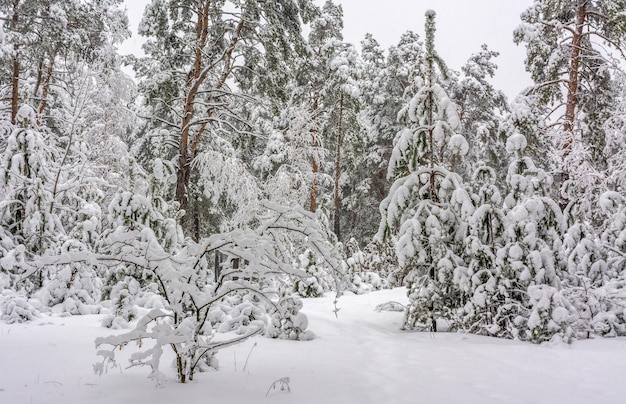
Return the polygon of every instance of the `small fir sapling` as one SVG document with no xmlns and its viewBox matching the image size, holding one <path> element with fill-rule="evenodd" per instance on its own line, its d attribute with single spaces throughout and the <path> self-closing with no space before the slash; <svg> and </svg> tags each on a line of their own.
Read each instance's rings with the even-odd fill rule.
<svg viewBox="0 0 626 404">
<path fill-rule="evenodd" d="M 37 308 L 41 306 L 36 299 L 29 299 L 24 294 L 15 292 L 9 289 L 4 289 L 0 294 L 0 320 L 8 324 L 19 323 L 30 321 L 41 316 L 41 311 Z"/>
<path fill-rule="evenodd" d="M 128 276 L 113 286 L 110 292 L 109 298 L 111 314 L 106 316 L 101 323 L 105 327 L 115 329 L 124 329 L 130 327 L 130 322 L 136 318 L 138 313 L 136 302 L 137 296 L 140 292 L 141 287 L 138 281 L 134 277 Z"/>
<path fill-rule="evenodd" d="M 501 209 L 502 201 L 501 195 L 495 184 L 497 178 L 494 170 L 489 167 L 482 166 L 474 172 L 473 182 L 479 185 L 477 208 L 468 221 L 467 236 L 464 240 L 465 255 L 468 257 L 467 282 L 466 292 L 468 296 L 468 300 L 461 313 L 461 320 L 463 328 L 469 332 L 478 334 L 493 335 L 499 331 L 493 320 L 500 304 L 500 298 L 497 286 L 499 282 L 496 269 L 496 252 L 501 246 L 504 229 L 504 215 Z"/>
<path fill-rule="evenodd" d="M 314 334 L 308 330 L 308 320 L 306 316 L 300 312 L 303 306 L 302 300 L 298 297 L 288 292 L 286 287 L 280 286 L 278 294 L 278 300 L 271 305 L 270 312 L 270 319 L 269 324 L 266 330 L 266 336 L 273 338 L 307 341 L 314 338 Z"/>
<path fill-rule="evenodd" d="M 45 272 L 44 283 L 41 289 L 33 295 L 45 306 L 51 308 L 56 312 L 75 314 L 96 314 L 100 312 L 100 299 L 102 291 L 102 281 L 97 266 L 78 262 L 58 265 L 50 265 L 40 270 Z M 79 256 L 88 252 L 88 248 L 80 241 L 73 239 L 68 239 L 63 242 L 54 253 L 54 255 L 70 254 Z"/>
<path fill-rule="evenodd" d="M 307 274 L 305 278 L 297 277 L 294 281 L 294 292 L 303 297 L 322 297 L 324 293 L 332 290 L 333 279 L 329 275 L 327 270 L 324 266 L 323 260 L 318 260 L 312 250 L 308 249 L 303 253 L 299 254 L 296 266 L 299 270 Z"/>
<path fill-rule="evenodd" d="M 551 183 L 551 177 L 536 166 L 532 160 L 524 155 L 527 142 L 522 134 L 514 134 L 507 140 L 507 151 L 514 155 L 510 165 L 507 177 L 508 193 L 504 200 L 505 214 L 505 229 L 502 246 L 497 250 L 496 257 L 497 276 L 499 280 L 498 289 L 501 295 L 501 304 L 494 320 L 499 330 L 497 335 L 506 337 L 532 341 L 538 343 L 556 338 L 569 340 L 573 334 L 570 325 L 572 320 L 567 303 L 560 294 L 562 274 L 558 255 L 562 245 L 562 236 L 566 229 L 565 220 L 558 206 L 548 195 L 548 188 Z"/>
<path fill-rule="evenodd" d="M 426 14 L 426 33 L 425 52 L 421 61 L 422 69 L 414 79 L 415 94 L 398 114 L 407 126 L 397 134 L 390 159 L 388 177 L 395 180 L 386 199 L 380 205 L 382 219 L 376 239 L 383 241 L 393 235 L 397 236 L 396 251 L 400 268 L 406 269 L 409 274 L 405 277 L 409 302 L 403 327 L 409 329 L 428 325 L 432 330 L 436 330 L 436 320 L 441 317 L 456 322 L 457 311 L 464 304 L 465 296 L 455 281 L 463 278 L 466 266 L 460 253 L 460 238 L 466 228 L 464 221 L 473 212 L 473 201 L 464 186 L 461 177 L 453 171 L 457 161 L 468 149 L 467 141 L 457 133 L 460 123 L 457 109 L 442 86 L 448 75 L 446 66 L 434 49 L 435 13 L 429 10 Z"/>
<path fill-rule="evenodd" d="M 626 335 L 626 319 L 624 309 L 626 305 L 625 281 L 623 273 L 624 251 L 624 199 L 619 193 L 609 191 L 601 195 L 599 199 L 600 211 L 596 213 L 596 221 L 601 222 L 598 217 L 605 217 L 602 233 L 598 235 L 593 227 L 588 223 L 575 222 L 568 230 L 564 239 L 564 260 L 567 260 L 567 271 L 564 282 L 566 286 L 563 292 L 573 307 L 576 320 L 573 326 L 579 338 L 589 338 L 594 335 L 609 336 Z"/>
<path fill-rule="evenodd" d="M 602 248 L 600 239 L 588 225 L 581 223 L 575 223 L 567 232 L 564 239 L 564 253 L 568 266 L 568 270 L 563 281 L 564 286 L 562 293 L 571 305 L 574 318 L 572 325 L 577 338 L 590 338 L 595 335 L 606 336 L 626 335 L 626 324 L 624 313 L 626 298 L 624 279 L 623 275 L 611 274 L 606 259 L 606 249 Z"/>
<path fill-rule="evenodd" d="M 370 245 L 366 246 L 364 252 L 360 249 L 356 240 L 351 238 L 346 245 L 347 254 L 348 258 L 346 259 L 347 271 L 351 280 L 348 290 L 356 294 L 360 294 L 367 293 L 374 290 L 378 290 L 389 287 L 385 274 L 390 270 L 388 268 L 382 269 L 382 261 L 377 251 L 373 250 L 374 246 Z"/>
</svg>

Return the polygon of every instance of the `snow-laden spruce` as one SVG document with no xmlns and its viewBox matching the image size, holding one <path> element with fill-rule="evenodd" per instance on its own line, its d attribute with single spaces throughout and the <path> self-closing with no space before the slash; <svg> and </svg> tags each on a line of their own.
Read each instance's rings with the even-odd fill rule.
<svg viewBox="0 0 626 404">
<path fill-rule="evenodd" d="M 406 125 L 396 136 L 390 160 L 388 177 L 395 180 L 387 196 L 380 206 L 382 217 L 377 239 L 382 240 L 392 236 L 396 238 L 396 249 L 399 265 L 406 274 L 409 302 L 403 327 L 409 329 L 427 326 L 436 331 L 438 318 L 453 319 L 457 309 L 462 306 L 463 296 L 455 281 L 459 276 L 457 271 L 465 271 L 457 237 L 462 234 L 465 217 L 473 213 L 473 202 L 464 188 L 461 178 L 453 172 L 456 159 L 468 151 L 467 143 L 461 135 L 455 132 L 459 127 L 460 121 L 455 107 L 440 83 L 447 77 L 447 69 L 434 48 L 434 12 L 426 12 L 426 37 L 425 52 L 420 61 L 421 68 L 413 79 L 416 93 L 398 115 Z"/>
</svg>

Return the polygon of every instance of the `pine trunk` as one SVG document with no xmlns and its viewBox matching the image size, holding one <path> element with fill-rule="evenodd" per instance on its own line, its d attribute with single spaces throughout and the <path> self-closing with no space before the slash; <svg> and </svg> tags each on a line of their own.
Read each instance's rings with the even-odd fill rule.
<svg viewBox="0 0 626 404">
<path fill-rule="evenodd" d="M 210 71 L 207 67 L 203 65 L 208 39 L 210 20 L 209 16 L 211 1 L 205 0 L 197 10 L 196 38 L 197 42 L 192 70 L 188 74 L 186 84 L 186 92 L 181 130 L 181 137 L 179 147 L 179 165 L 177 174 L 176 193 L 175 197 L 180 205 L 179 210 L 187 210 L 189 203 L 188 191 L 191 171 L 190 165 L 197 153 L 198 146 L 208 124 L 209 118 L 213 116 L 215 110 L 215 106 L 210 106 L 206 109 L 204 122 L 192 137 L 191 130 L 192 123 L 195 113 L 196 98 Z M 242 18 L 239 22 L 231 39 L 228 47 L 220 60 L 223 61 L 223 70 L 213 89 L 221 90 L 233 72 L 233 53 L 237 44 L 240 40 L 246 21 Z M 181 218 L 181 225 L 185 223 L 187 214 Z"/>
<path fill-rule="evenodd" d="M 47 99 L 49 92 L 52 76 L 53 75 L 55 59 L 56 55 L 54 53 L 51 57 L 48 68 L 47 69 L 42 91 L 42 94 L 39 109 L 37 117 L 37 123 L 40 124 L 45 110 L 47 106 L 48 101 Z"/>
<path fill-rule="evenodd" d="M 15 43 L 13 46 L 14 55 L 13 56 L 13 73 L 12 82 L 11 105 L 11 122 L 16 125 L 16 118 L 19 106 L 19 79 L 20 75 L 19 44 Z M 12 22 L 13 28 L 17 28 L 17 24 L 19 20 L 19 8 L 20 0 L 14 0 Z"/>
<path fill-rule="evenodd" d="M 190 153 L 190 131 L 192 119 L 194 115 L 194 104 L 201 84 L 205 76 L 202 75 L 203 52 L 207 42 L 209 19 L 209 1 L 205 1 L 203 5 L 197 9 L 197 19 L 196 32 L 197 46 L 196 46 L 192 70 L 188 74 L 186 84 L 186 95 L 184 101 L 184 105 L 179 146 L 178 166 L 175 199 L 180 203 L 179 210 L 188 210 L 188 190 L 190 175 L 190 164 L 193 157 Z M 181 219 L 181 224 L 184 224 L 186 218 L 185 214 Z"/>
<path fill-rule="evenodd" d="M 334 201 L 334 231 L 337 238 L 339 241 L 341 239 L 340 234 L 340 211 L 339 188 L 339 182 L 341 163 L 341 153 L 343 129 L 343 103 L 344 97 L 342 93 L 339 102 L 339 116 L 337 133 L 336 146 L 335 166 Z"/>
<path fill-rule="evenodd" d="M 314 213 L 317 209 L 318 178 L 319 169 L 318 154 L 319 143 L 317 126 L 316 128 L 315 124 L 312 133 L 312 147 L 313 151 L 312 162 L 312 174 L 313 176 L 311 188 L 309 210 Z M 318 100 L 315 97 L 313 104 L 313 119 L 317 119 Z"/>
<path fill-rule="evenodd" d="M 583 30 L 587 16 L 586 7 L 587 0 L 578 0 L 576 24 L 574 31 L 572 33 L 572 50 L 570 59 L 569 78 L 567 88 L 567 97 L 565 117 L 565 121 L 563 126 L 566 138 L 563 147 L 564 157 L 566 157 L 571 151 L 575 118 L 577 103 L 577 95 L 579 84 L 579 77 L 580 57 L 582 41 L 584 35 Z"/>
</svg>

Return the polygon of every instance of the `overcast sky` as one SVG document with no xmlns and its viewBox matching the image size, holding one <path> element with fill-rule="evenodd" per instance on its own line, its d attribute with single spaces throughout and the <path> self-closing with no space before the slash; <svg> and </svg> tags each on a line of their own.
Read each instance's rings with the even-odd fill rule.
<svg viewBox="0 0 626 404">
<path fill-rule="evenodd" d="M 386 48 L 397 43 L 402 33 L 408 30 L 416 31 L 423 39 L 424 12 L 429 9 L 437 11 L 437 23 L 436 46 L 440 54 L 451 68 L 459 70 L 470 55 L 480 49 L 481 44 L 486 43 L 490 49 L 500 52 L 500 56 L 496 61 L 499 67 L 497 75 L 493 81 L 495 87 L 505 92 L 510 99 L 531 83 L 523 65 L 525 51 L 523 47 L 515 45 L 512 40 L 512 32 L 519 23 L 519 14 L 532 4 L 532 0 L 334 0 L 343 6 L 344 14 L 344 40 L 358 45 L 367 32 L 371 32 L 381 45 Z M 143 13 L 143 9 L 150 0 L 125 0 L 131 24 L 131 28 L 134 32 Z M 141 39 L 135 34 L 122 46 L 121 53 L 135 53 L 140 51 Z M 316 2 L 323 5 L 323 0 Z"/>
</svg>

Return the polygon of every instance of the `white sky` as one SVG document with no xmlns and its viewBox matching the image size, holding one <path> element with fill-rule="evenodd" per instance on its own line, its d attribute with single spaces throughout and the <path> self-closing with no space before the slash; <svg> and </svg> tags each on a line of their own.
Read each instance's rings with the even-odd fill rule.
<svg viewBox="0 0 626 404">
<path fill-rule="evenodd" d="M 436 45 L 439 52 L 451 69 L 459 70 L 470 55 L 480 49 L 481 44 L 486 43 L 490 49 L 500 52 L 500 56 L 496 61 L 499 67 L 498 72 L 493 81 L 495 87 L 502 90 L 511 99 L 531 83 L 529 77 L 524 70 L 525 49 L 521 46 L 516 46 L 512 40 L 512 32 L 519 23 L 519 14 L 532 4 L 532 0 L 334 0 L 343 6 L 344 14 L 344 40 L 358 45 L 366 33 L 370 32 L 385 49 L 397 43 L 402 33 L 408 30 L 416 31 L 423 39 L 424 12 L 429 9 L 437 11 L 437 24 Z M 133 32 L 142 16 L 144 7 L 150 0 L 125 0 Z M 122 45 L 121 53 L 140 53 L 141 39 L 135 34 Z M 323 0 L 315 0 L 319 4 L 323 4 Z"/>
</svg>

